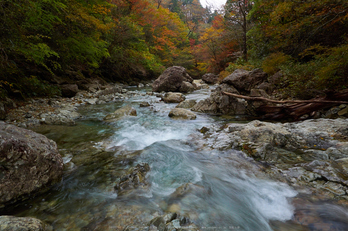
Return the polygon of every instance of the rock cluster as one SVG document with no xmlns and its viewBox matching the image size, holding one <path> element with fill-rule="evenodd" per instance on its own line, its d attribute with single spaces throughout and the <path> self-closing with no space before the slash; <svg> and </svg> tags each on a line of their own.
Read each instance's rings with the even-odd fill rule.
<svg viewBox="0 0 348 231">
<path fill-rule="evenodd" d="M 275 123 L 263 122 L 255 120 L 247 124 L 228 124 L 223 129 L 210 127 L 204 134 L 207 140 L 208 146 L 213 149 L 227 150 L 232 148 L 241 150 L 251 157 L 258 161 L 264 162 L 273 167 L 269 171 L 270 175 L 280 172 L 287 181 L 294 186 L 310 186 L 314 192 L 328 195 L 332 197 L 342 197 L 348 199 L 348 125 L 348 119 L 317 119 L 294 123 Z"/>
<path fill-rule="evenodd" d="M 149 230 L 156 231 L 174 230 L 174 231 L 178 230 L 182 230 L 195 231 L 199 230 L 197 226 L 192 222 L 191 222 L 189 218 L 180 215 L 180 214 L 175 213 L 172 213 L 161 216 L 159 216 L 150 221 Z"/>
<path fill-rule="evenodd" d="M 197 103 L 192 109 L 194 111 L 216 114 L 243 115 L 253 115 L 253 107 L 261 105 L 248 104 L 246 100 L 237 98 L 223 94 L 223 92 L 238 94 L 245 94 L 254 96 L 258 96 L 262 95 L 268 97 L 267 93 L 262 89 L 258 89 L 267 79 L 267 74 L 260 69 L 256 69 L 252 71 L 248 71 L 241 69 L 237 69 L 230 75 L 223 79 L 221 83 L 215 90 L 210 97 Z"/>
<path fill-rule="evenodd" d="M 5 121 L 8 123 L 23 127 L 27 127 L 36 126 L 41 124 L 54 125 L 75 125 L 75 121 L 81 116 L 77 111 L 79 106 L 89 104 L 103 104 L 109 102 L 114 102 L 139 94 L 146 94 L 135 91 L 129 91 L 123 88 L 119 85 L 109 86 L 104 86 L 102 90 L 97 90 L 93 88 L 94 92 L 80 91 L 74 96 L 70 98 L 32 99 L 28 102 L 4 113 Z M 1 113 L 1 102 L 0 104 L 0 115 Z"/>
</svg>

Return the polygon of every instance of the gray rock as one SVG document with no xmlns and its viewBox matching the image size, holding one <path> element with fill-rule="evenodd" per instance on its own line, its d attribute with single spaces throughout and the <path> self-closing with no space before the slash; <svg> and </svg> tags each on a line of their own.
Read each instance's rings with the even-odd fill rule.
<svg viewBox="0 0 348 231">
<path fill-rule="evenodd" d="M 122 87 L 117 85 L 115 85 L 115 86 L 107 88 L 104 90 L 98 91 L 96 95 L 97 95 L 97 97 L 113 94 L 118 93 L 123 93 L 122 91 Z"/>
<path fill-rule="evenodd" d="M 166 103 L 179 103 L 185 100 L 185 96 L 183 94 L 179 93 L 178 93 L 169 92 L 165 94 L 161 99 Z"/>
<path fill-rule="evenodd" d="M 181 108 L 175 108 L 170 111 L 168 116 L 174 119 L 179 119 L 192 120 L 196 119 L 196 115 L 192 112 L 188 110 Z"/>
<path fill-rule="evenodd" d="M 211 73 L 207 73 L 203 75 L 202 78 L 203 81 L 208 84 L 216 84 L 218 81 L 219 76 L 215 74 Z"/>
<path fill-rule="evenodd" d="M 193 83 L 192 83 L 195 89 L 195 90 L 204 89 L 209 89 L 209 85 L 204 82 L 204 81 L 200 79 L 193 80 Z"/>
<path fill-rule="evenodd" d="M 26 195 L 40 190 L 45 186 L 52 184 L 59 180 L 62 177 L 63 163 L 62 157 L 59 155 L 56 143 L 42 135 L 35 132 L 4 123 L 5 122 L 0 122 L 0 192 L 0 204 L 15 201 L 21 198 L 25 198 Z"/>
<path fill-rule="evenodd" d="M 194 91 L 195 89 L 194 85 L 189 82 L 183 81 L 179 90 L 180 92 L 187 93 Z"/>
<path fill-rule="evenodd" d="M 65 85 L 60 85 L 61 92 L 63 97 L 73 97 L 77 94 L 79 90 L 77 84 L 63 84 Z"/>
<path fill-rule="evenodd" d="M 233 72 L 233 73 L 222 80 L 222 83 L 225 83 L 234 86 L 241 94 L 249 93 L 251 89 L 258 85 L 267 80 L 267 74 L 260 69 L 256 69 L 250 72 L 242 69 L 238 69 Z"/>
<path fill-rule="evenodd" d="M 108 115 L 104 117 L 104 120 L 107 121 L 112 121 L 117 120 L 125 116 L 137 116 L 137 112 L 136 111 L 132 106 L 128 105 L 125 106 L 120 108 L 115 111 L 115 112 Z"/>
<path fill-rule="evenodd" d="M 151 105 L 147 102 L 142 102 L 142 104 L 141 102 L 139 106 L 142 107 L 148 107 Z"/>
<path fill-rule="evenodd" d="M 24 217 L 4 216 L 0 216 L 0 230 L 5 231 L 41 231 L 52 230 L 52 227 L 49 226 L 40 220 L 35 218 L 28 217 Z"/>
<path fill-rule="evenodd" d="M 179 103 L 176 107 L 177 108 L 184 108 L 188 109 L 193 107 L 196 103 L 196 100 L 186 100 L 184 101 Z"/>
<path fill-rule="evenodd" d="M 177 66 L 167 68 L 153 83 L 152 86 L 153 91 L 156 92 L 163 92 L 161 91 L 170 92 L 179 92 L 183 82 L 185 81 L 191 83 L 193 82 L 193 80 L 186 71 L 187 70 L 183 67 Z"/>
<path fill-rule="evenodd" d="M 222 93 L 222 91 L 232 93 L 239 94 L 239 92 L 232 86 L 226 84 L 222 84 L 216 88 L 215 92 L 212 93 L 209 98 L 198 102 L 195 106 L 193 106 L 191 110 L 194 111 L 207 113 L 218 114 L 241 115 L 245 115 L 247 112 L 247 102 L 242 99 L 238 99 L 234 97 L 228 96 Z"/>
<path fill-rule="evenodd" d="M 227 150 L 231 148 L 242 150 L 244 153 L 257 160 L 271 164 L 272 168 L 268 170 L 270 174 L 276 174 L 282 172 L 285 178 L 294 185 L 299 185 L 308 187 L 315 192 L 334 198 L 344 198 L 348 189 L 348 138 L 346 140 L 348 119 L 317 119 L 291 123 L 275 123 L 263 122 L 255 120 L 246 124 L 238 124 L 232 123 L 221 128 L 211 127 L 204 135 L 206 140 L 204 144 L 212 149 Z"/>
<path fill-rule="evenodd" d="M 281 71 L 278 72 L 268 78 L 268 82 L 273 85 L 278 86 L 282 86 L 283 79 L 283 75 Z"/>
</svg>

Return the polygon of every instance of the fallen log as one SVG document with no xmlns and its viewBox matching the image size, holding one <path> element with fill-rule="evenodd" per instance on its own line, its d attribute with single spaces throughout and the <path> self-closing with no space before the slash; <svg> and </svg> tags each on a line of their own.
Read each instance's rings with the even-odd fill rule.
<svg viewBox="0 0 348 231">
<path fill-rule="evenodd" d="M 348 104 L 348 89 L 333 94 L 329 94 L 325 97 L 318 98 L 309 100 L 276 100 L 263 97 L 253 97 L 235 94 L 226 92 L 222 92 L 223 94 L 234 97 L 244 99 L 248 101 L 262 101 L 274 104 L 272 105 L 268 104 L 262 105 L 255 109 L 256 113 L 266 120 L 287 120 L 289 119 L 295 121 L 300 120 L 303 115 L 308 115 L 308 119 L 309 118 L 314 115 L 316 111 L 323 110 L 327 109 L 336 105 L 343 104 Z M 277 103 L 279 105 L 273 105 Z"/>
<path fill-rule="evenodd" d="M 286 104 L 293 103 L 291 104 L 298 103 L 306 103 L 304 104 L 311 103 L 320 103 L 339 104 L 348 104 L 348 101 L 344 101 L 326 100 L 317 99 L 307 100 L 276 100 L 270 99 L 263 97 L 255 97 L 240 95 L 232 93 L 230 93 L 222 91 L 222 93 L 227 95 L 248 100 L 257 101 L 264 101 L 272 103 L 281 104 Z"/>
</svg>

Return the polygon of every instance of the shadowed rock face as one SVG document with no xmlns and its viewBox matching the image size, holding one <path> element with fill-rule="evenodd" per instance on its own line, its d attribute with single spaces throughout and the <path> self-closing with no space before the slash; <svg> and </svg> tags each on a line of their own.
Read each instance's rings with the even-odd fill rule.
<svg viewBox="0 0 348 231">
<path fill-rule="evenodd" d="M 256 86 L 267 80 L 267 74 L 260 69 L 256 69 L 250 72 L 242 69 L 238 69 L 233 72 L 233 73 L 222 80 L 222 83 L 224 83 L 232 86 L 236 88 L 239 92 L 243 94 L 247 94 L 251 92 L 249 91 Z"/>
<path fill-rule="evenodd" d="M 0 206 L 2 206 L 8 202 L 13 202 L 21 199 L 25 199 L 25 195 L 34 192 L 38 191 L 44 187 L 59 180 L 61 178 L 63 169 L 63 161 L 59 153 L 55 142 L 40 134 L 2 122 L 0 122 Z"/>
<path fill-rule="evenodd" d="M 218 82 L 218 80 L 219 76 L 212 73 L 207 73 L 202 76 L 202 80 L 206 83 L 210 84 L 214 84 Z"/>
<path fill-rule="evenodd" d="M 152 86 L 153 91 L 155 92 L 159 92 L 163 91 L 168 92 L 179 92 L 184 89 L 185 91 L 183 92 L 187 92 L 187 86 L 186 88 L 187 83 L 192 83 L 193 79 L 189 76 L 184 67 L 177 66 L 173 66 L 173 67 L 168 68 L 160 75 L 158 79 L 155 80 Z"/>
</svg>

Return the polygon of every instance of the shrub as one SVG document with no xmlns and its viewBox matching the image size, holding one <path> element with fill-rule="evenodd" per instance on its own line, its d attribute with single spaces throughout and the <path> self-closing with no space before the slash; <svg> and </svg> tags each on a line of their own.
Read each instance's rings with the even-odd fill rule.
<svg viewBox="0 0 348 231">
<path fill-rule="evenodd" d="M 273 53 L 266 57 L 262 63 L 262 67 L 263 71 L 264 71 L 270 75 L 272 75 L 279 71 L 281 68 L 281 66 L 285 64 L 291 59 L 290 56 L 283 54 L 285 53 L 278 52 L 277 53 Z"/>
</svg>

